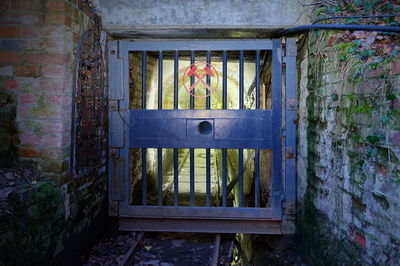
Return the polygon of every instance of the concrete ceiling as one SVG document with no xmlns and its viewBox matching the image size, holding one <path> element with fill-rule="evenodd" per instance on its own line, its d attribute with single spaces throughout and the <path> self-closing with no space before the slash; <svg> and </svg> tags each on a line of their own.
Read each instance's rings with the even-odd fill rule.
<svg viewBox="0 0 400 266">
<path fill-rule="evenodd" d="M 188 39 L 254 38 L 268 38 L 280 30 L 298 25 L 309 24 L 309 18 L 307 9 L 300 0 L 271 0 L 267 1 L 257 0 L 199 0 L 190 2 L 182 0 L 95 0 L 96 9 L 102 18 L 103 28 L 116 38 L 155 39 Z"/>
</svg>

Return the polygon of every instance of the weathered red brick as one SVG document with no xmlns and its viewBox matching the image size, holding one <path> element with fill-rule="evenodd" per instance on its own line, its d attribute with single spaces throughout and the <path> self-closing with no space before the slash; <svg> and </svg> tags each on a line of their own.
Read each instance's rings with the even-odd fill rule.
<svg viewBox="0 0 400 266">
<path fill-rule="evenodd" d="M 69 129 L 70 128 L 66 128 L 63 122 L 59 121 L 57 122 L 53 122 L 45 123 L 44 127 L 47 133 L 48 132 L 54 133 L 59 132 L 63 132 Z"/>
<path fill-rule="evenodd" d="M 364 235 L 358 232 L 353 229 L 351 229 L 350 232 L 353 238 L 353 239 L 360 247 L 365 248 L 366 246 L 366 239 Z"/>
<path fill-rule="evenodd" d="M 23 61 L 24 63 L 33 64 L 41 64 L 43 60 L 44 55 L 43 54 L 35 53 L 28 53 L 30 54 L 25 54 L 23 57 Z"/>
<path fill-rule="evenodd" d="M 18 63 L 20 62 L 20 58 L 19 54 L 15 52 L 1 51 L 0 52 L 0 62 L 3 63 Z"/>
<path fill-rule="evenodd" d="M 20 37 L 21 35 L 21 30 L 20 26 L 15 26 L 9 25 L 11 26 L 0 26 L 0 38 L 13 38 Z"/>
<path fill-rule="evenodd" d="M 57 148 L 45 148 L 41 153 L 41 158 L 47 160 L 59 160 L 63 158 L 61 149 Z"/>
<path fill-rule="evenodd" d="M 71 20 L 70 17 L 65 14 L 53 13 L 48 13 L 46 16 L 45 21 L 47 24 L 54 25 L 69 25 Z"/>
<path fill-rule="evenodd" d="M 60 80 L 48 79 L 45 79 L 41 80 L 39 85 L 39 89 L 46 92 L 59 93 L 63 92 L 64 88 L 66 88 L 66 81 Z"/>
<path fill-rule="evenodd" d="M 17 80 L 15 80 L 9 79 L 11 80 L 5 80 L 4 85 L 6 90 L 7 89 L 16 89 L 20 86 L 19 85 Z"/>
<path fill-rule="evenodd" d="M 392 61 L 390 67 L 390 74 L 392 75 L 396 75 L 400 74 L 400 61 Z"/>
<path fill-rule="evenodd" d="M 0 12 L 6 11 L 7 10 L 9 6 L 8 4 L 8 0 L 0 0 Z"/>
<path fill-rule="evenodd" d="M 55 105 L 61 105 L 63 101 L 63 97 L 59 95 L 45 95 L 44 100 L 45 98 L 45 101 Z"/>
<path fill-rule="evenodd" d="M 34 27 L 26 26 L 22 28 L 22 36 L 28 38 L 36 38 L 40 36 L 40 28 L 38 27 Z"/>
<path fill-rule="evenodd" d="M 69 60 L 69 59 L 66 55 L 62 54 L 49 54 L 44 57 L 43 62 L 45 64 L 55 64 L 59 65 L 66 64 Z"/>
<path fill-rule="evenodd" d="M 22 7 L 22 0 L 12 0 L 11 2 L 11 6 L 13 10 L 20 10 Z"/>
<path fill-rule="evenodd" d="M 50 135 L 52 136 L 47 136 L 40 138 L 40 143 L 41 145 L 52 146 L 61 146 L 62 144 L 62 137 L 59 135 Z"/>
<path fill-rule="evenodd" d="M 37 102 L 37 98 L 35 94 L 31 93 L 23 93 L 18 96 L 18 100 L 19 104 L 36 104 Z"/>
<path fill-rule="evenodd" d="M 37 145 L 39 137 L 36 135 L 32 133 L 21 133 L 23 134 L 19 134 L 20 143 L 23 145 Z"/>
<path fill-rule="evenodd" d="M 25 147 L 20 147 L 19 149 L 19 153 L 21 157 L 36 158 L 38 158 L 40 155 L 40 150 L 36 148 L 30 147 L 31 148 Z"/>
<path fill-rule="evenodd" d="M 18 115 L 19 117 L 32 118 L 58 118 L 62 117 L 64 111 L 61 106 L 56 106 L 52 105 L 49 103 L 42 105 L 19 105 L 17 111 L 18 109 Z"/>
<path fill-rule="evenodd" d="M 17 76 L 34 77 L 39 77 L 40 75 L 40 67 L 35 65 L 21 65 L 16 68 L 16 74 Z"/>
<path fill-rule="evenodd" d="M 46 9 L 49 11 L 65 11 L 66 9 L 66 2 L 62 1 L 48 1 L 46 5 Z"/>
<path fill-rule="evenodd" d="M 65 43 L 64 39 L 49 39 L 48 41 L 43 44 L 42 48 L 49 52 L 64 52 L 66 47 L 66 43 Z M 49 38 L 51 38 L 50 36 Z"/>
<path fill-rule="evenodd" d="M 10 13 L 6 13 L 1 16 L 0 17 L 0 24 L 23 24 L 32 26 L 33 25 L 37 25 L 43 21 L 42 17 L 38 14 L 31 14 L 24 12 L 26 11 L 22 11 L 19 13 L 14 13 L 16 12 Z"/>
<path fill-rule="evenodd" d="M 62 67 L 45 66 L 43 69 L 43 75 L 46 77 L 59 78 L 63 78 L 65 75 L 66 69 Z"/>
<path fill-rule="evenodd" d="M 26 145 L 43 145 L 47 146 L 58 147 L 62 146 L 62 142 L 63 140 L 61 135 L 59 134 L 55 134 L 49 135 L 39 136 L 33 133 L 21 133 L 20 136 L 21 144 Z"/>
<path fill-rule="evenodd" d="M 26 10 L 39 11 L 43 10 L 44 9 L 44 5 L 42 0 L 23 0 L 23 3 L 22 8 Z"/>
</svg>

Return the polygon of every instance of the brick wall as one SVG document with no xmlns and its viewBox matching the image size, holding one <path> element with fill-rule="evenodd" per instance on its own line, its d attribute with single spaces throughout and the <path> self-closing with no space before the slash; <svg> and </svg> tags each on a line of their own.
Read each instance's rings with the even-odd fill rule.
<svg viewBox="0 0 400 266">
<path fill-rule="evenodd" d="M 352 41 L 331 43 L 339 32 L 320 31 L 310 34 L 309 49 L 303 55 L 302 68 L 304 72 L 300 74 L 298 183 L 298 193 L 299 211 L 298 222 L 300 237 L 300 248 L 318 265 L 353 265 L 357 264 L 392 265 L 400 265 L 400 133 L 399 115 L 400 83 L 400 62 L 396 56 L 376 54 L 368 59 L 362 51 L 368 35 L 359 38 L 361 45 L 357 50 L 348 47 L 356 47 Z"/>
<path fill-rule="evenodd" d="M 69 178 L 70 139 L 74 51 L 81 33 L 88 28 L 100 30 L 99 17 L 87 6 L 86 1 L 76 0 L 0 0 L 0 162 L 8 162 L 6 166 L 19 157 L 20 161 L 35 165 L 43 177 L 50 181 L 41 180 L 35 185 L 16 192 L 13 202 L 19 212 L 0 218 L 0 249 L 6 252 L 1 252 L 0 264 L 14 263 L 43 265 L 53 261 L 55 257 L 62 258 L 63 251 L 79 247 L 84 241 L 82 234 L 89 231 L 95 220 L 105 220 L 106 178 L 105 168 L 98 169 L 89 175 L 74 179 Z M 36 201 L 18 197 L 27 193 L 42 201 L 38 206 Z"/>
<path fill-rule="evenodd" d="M 2 92 L 7 95 L 17 107 L 16 118 L 16 124 L 17 132 L 14 141 L 18 149 L 19 155 L 22 160 L 28 159 L 34 161 L 41 172 L 48 176 L 57 177 L 59 182 L 65 182 L 65 177 L 68 172 L 71 116 L 72 82 L 74 49 L 84 28 L 94 28 L 97 17 L 82 1 L 70 1 L 64 0 L 58 1 L 24 0 L 1 0 L 0 33 L 0 87 Z"/>
</svg>

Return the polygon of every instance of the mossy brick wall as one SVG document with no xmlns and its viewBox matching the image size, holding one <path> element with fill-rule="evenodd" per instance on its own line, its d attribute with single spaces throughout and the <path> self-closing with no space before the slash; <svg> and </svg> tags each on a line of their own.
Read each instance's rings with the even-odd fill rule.
<svg viewBox="0 0 400 266">
<path fill-rule="evenodd" d="M 16 107 L 16 126 L 17 134 L 11 139 L 13 145 L 17 146 L 19 155 L 22 160 L 31 160 L 35 162 L 42 173 L 51 176 L 65 177 L 68 172 L 71 116 L 72 83 L 74 54 L 74 49 L 83 30 L 87 28 L 94 28 L 97 17 L 82 1 L 74 0 L 0 0 L 0 92 L 8 97 L 10 102 Z"/>
<path fill-rule="evenodd" d="M 70 138 L 74 51 L 81 33 L 88 28 L 101 30 L 98 16 L 87 6 L 86 1 L 76 0 L 0 0 L 0 103 L 1 107 L 0 118 L 0 162 L 8 160 L 13 153 L 23 161 L 33 162 L 44 177 L 52 180 L 46 188 L 50 192 L 42 196 L 41 187 L 37 185 L 23 190 L 31 190 L 34 195 L 39 195 L 45 204 L 38 204 L 32 195 L 29 201 L 15 199 L 16 213 L 0 218 L 0 240 L 1 258 L 0 263 L 26 265 L 30 264 L 29 258 L 35 258 L 34 262 L 42 265 L 47 264 L 56 257 L 62 257 L 63 252 L 82 242 L 81 236 L 87 233 L 94 221 L 100 217 L 104 220 L 106 192 L 106 176 L 105 169 L 100 169 L 89 175 L 73 179 L 69 177 Z"/>
<path fill-rule="evenodd" d="M 79 181 L 86 186 L 76 183 L 70 183 L 61 187 L 53 182 L 41 181 L 32 187 L 22 187 L 10 195 L 11 211 L 0 216 L 0 265 L 69 265 L 78 261 L 80 253 L 91 240 L 96 231 L 104 227 L 104 218 L 106 210 L 104 192 L 106 188 L 106 183 L 103 178 L 95 178 L 88 176 Z M 104 171 L 92 174 L 98 176 L 105 175 Z"/>
<path fill-rule="evenodd" d="M 316 265 L 400 265 L 400 259 L 400 98 L 400 61 L 395 57 L 385 59 L 373 64 L 374 60 L 369 60 L 348 54 L 348 43 L 328 45 L 328 38 L 338 33 L 319 31 L 311 34 L 308 43 L 309 49 L 304 55 L 301 66 L 304 71 L 300 76 L 298 183 L 298 202 L 299 209 L 298 224 L 300 240 L 300 246 Z"/>
</svg>

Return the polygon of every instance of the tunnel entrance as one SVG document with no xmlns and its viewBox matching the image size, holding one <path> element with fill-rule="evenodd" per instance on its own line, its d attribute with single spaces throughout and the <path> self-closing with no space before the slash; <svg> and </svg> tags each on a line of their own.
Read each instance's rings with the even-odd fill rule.
<svg viewBox="0 0 400 266">
<path fill-rule="evenodd" d="M 293 39 L 275 40 L 213 41 L 174 41 L 168 42 L 129 41 L 109 42 L 110 132 L 109 186 L 110 196 L 109 214 L 119 217 L 120 230 L 236 233 L 280 234 L 285 232 L 282 220 L 293 219 L 295 199 L 295 128 L 293 123 L 295 100 L 295 63 L 296 47 Z"/>
</svg>

